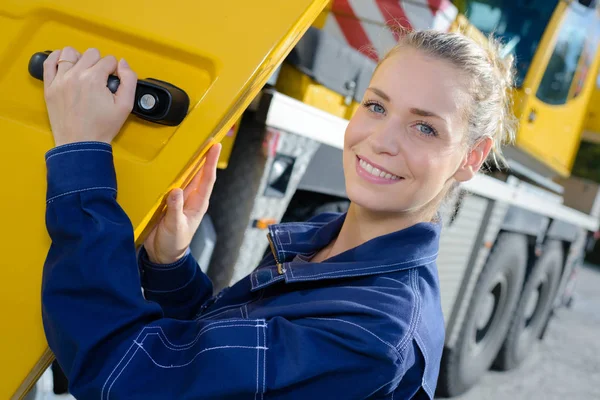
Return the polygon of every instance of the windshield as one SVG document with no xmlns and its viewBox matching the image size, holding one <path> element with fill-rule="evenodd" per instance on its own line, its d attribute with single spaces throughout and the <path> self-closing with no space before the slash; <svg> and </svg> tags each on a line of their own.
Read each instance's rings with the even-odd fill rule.
<svg viewBox="0 0 600 400">
<path fill-rule="evenodd" d="M 521 86 L 544 31 L 558 2 L 557 0 L 484 0 L 476 1 L 466 0 L 465 5 L 465 14 L 471 23 L 485 34 L 493 34 L 502 41 L 504 45 L 501 55 L 513 54 L 516 60 L 516 67 L 517 73 L 516 82 L 517 86 Z"/>
</svg>

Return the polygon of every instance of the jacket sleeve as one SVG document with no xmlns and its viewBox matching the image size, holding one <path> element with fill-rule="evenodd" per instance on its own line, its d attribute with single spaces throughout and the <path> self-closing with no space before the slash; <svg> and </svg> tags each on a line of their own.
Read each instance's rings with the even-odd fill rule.
<svg viewBox="0 0 600 400">
<path fill-rule="evenodd" d="M 165 317 L 184 320 L 193 318 L 198 312 L 202 304 L 212 296 L 213 288 L 212 283 L 199 267 L 189 249 L 186 255 L 176 262 L 171 264 L 157 264 L 151 262 L 143 245 L 139 250 L 138 263 L 145 299 L 155 302 L 160 305 Z"/>
<path fill-rule="evenodd" d="M 163 399 L 206 398 L 217 399 L 263 398 L 266 392 L 276 398 L 291 399 L 330 393 L 343 399 L 364 398 L 398 384 L 405 370 L 403 358 L 392 345 L 380 341 L 352 322 L 305 318 L 291 321 L 278 317 L 271 319 L 179 320 L 167 317 L 164 308 L 142 296 L 131 222 L 116 201 L 116 181 L 110 145 L 95 143 L 79 143 L 54 149 L 47 154 L 48 184 L 46 223 L 52 242 L 44 267 L 42 290 L 42 309 L 44 328 L 49 345 L 69 380 L 71 393 L 78 399 L 121 399 L 130 398 Z M 174 280 L 166 285 L 185 284 L 183 276 L 180 283 Z"/>
</svg>

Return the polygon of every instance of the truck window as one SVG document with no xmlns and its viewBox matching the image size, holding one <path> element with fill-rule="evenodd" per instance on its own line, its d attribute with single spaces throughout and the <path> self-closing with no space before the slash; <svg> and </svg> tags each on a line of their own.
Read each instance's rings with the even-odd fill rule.
<svg viewBox="0 0 600 400">
<path fill-rule="evenodd" d="M 466 0 L 465 14 L 471 23 L 486 35 L 493 34 L 504 43 L 503 55 L 513 54 L 516 59 L 516 83 L 517 87 L 521 86 L 545 29 L 558 2 L 557 0 Z"/>
<path fill-rule="evenodd" d="M 581 85 L 575 85 L 574 90 L 571 91 L 576 72 L 587 64 L 591 63 L 591 58 L 589 54 L 585 55 L 580 64 L 580 59 L 583 52 L 586 39 L 586 28 L 585 19 L 573 9 L 569 8 L 561 25 L 554 50 L 548 63 L 541 82 L 538 88 L 536 95 L 538 98 L 548 104 L 555 105 L 565 104 L 572 93 L 571 97 L 577 96 L 581 88 Z"/>
</svg>

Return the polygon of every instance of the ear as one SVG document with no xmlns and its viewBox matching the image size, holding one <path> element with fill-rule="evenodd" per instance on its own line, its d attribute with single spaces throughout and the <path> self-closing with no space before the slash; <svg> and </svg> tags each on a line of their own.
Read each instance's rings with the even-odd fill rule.
<svg viewBox="0 0 600 400">
<path fill-rule="evenodd" d="M 492 137 L 484 137 L 477 142 L 467 153 L 458 169 L 454 175 L 455 180 L 459 182 L 467 181 L 473 178 L 487 158 L 491 150 L 493 143 Z"/>
</svg>

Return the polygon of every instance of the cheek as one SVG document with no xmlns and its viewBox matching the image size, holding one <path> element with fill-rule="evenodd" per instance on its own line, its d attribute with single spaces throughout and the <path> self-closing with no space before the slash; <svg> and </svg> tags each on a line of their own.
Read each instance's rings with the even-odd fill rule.
<svg viewBox="0 0 600 400">
<path fill-rule="evenodd" d="M 414 138 L 406 138 L 402 143 L 401 147 L 403 150 L 402 158 L 415 178 L 428 175 L 431 170 L 435 170 L 439 163 L 439 160 L 432 148 L 427 143 L 423 143 L 423 141 L 418 140 L 414 140 Z"/>
<path fill-rule="evenodd" d="M 422 185 L 427 186 L 437 187 L 448 179 L 455 171 L 455 164 L 454 157 L 444 154 L 434 147 L 421 143 L 420 145 L 417 144 L 413 146 L 405 146 L 404 159 L 414 179 L 420 180 Z"/>
<path fill-rule="evenodd" d="M 366 118 L 363 111 L 359 109 L 351 119 L 346 129 L 345 134 L 344 140 L 346 148 L 350 148 L 361 142 L 367 138 L 371 129 L 368 118 Z"/>
</svg>

